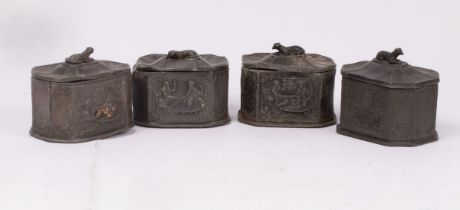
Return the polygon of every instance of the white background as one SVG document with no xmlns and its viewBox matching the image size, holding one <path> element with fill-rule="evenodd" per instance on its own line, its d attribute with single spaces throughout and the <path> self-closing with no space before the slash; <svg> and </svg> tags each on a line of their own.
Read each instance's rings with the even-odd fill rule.
<svg viewBox="0 0 460 210">
<path fill-rule="evenodd" d="M 456 0 L 423 1 L 371 0 L 336 1 L 330 0 L 306 1 L 282 0 L 259 1 L 237 0 L 214 1 L 208 0 L 118 1 L 2 0 L 0 4 L 0 93 L 2 99 L 0 109 L 0 210 L 137 210 L 148 209 L 169 210 L 228 210 L 383 209 L 423 210 L 440 209 L 460 209 L 460 174 L 459 95 L 460 3 Z M 339 115 L 340 108 L 341 64 L 372 59 L 379 50 L 401 47 L 406 54 L 400 58 L 414 65 L 438 70 L 441 78 L 439 93 L 437 127 L 440 138 L 438 142 L 412 148 L 396 148 L 377 145 L 336 134 L 334 126 L 317 129 L 260 128 L 239 123 L 236 118 L 240 103 L 239 81 L 242 55 L 255 52 L 271 52 L 272 44 L 278 41 L 286 45 L 301 45 L 309 52 L 319 53 L 334 58 L 338 67 L 335 92 L 335 111 Z M 232 121 L 229 125 L 207 129 L 152 129 L 136 127 L 126 134 L 108 139 L 78 144 L 53 144 L 34 139 L 27 134 L 31 124 L 30 70 L 33 66 L 61 62 L 69 55 L 82 51 L 87 45 L 95 48 L 94 58 L 118 61 L 133 65 L 138 57 L 152 53 L 165 53 L 169 50 L 193 49 L 201 53 L 211 53 L 228 56 L 230 64 L 230 82 L 229 107 Z"/>
</svg>

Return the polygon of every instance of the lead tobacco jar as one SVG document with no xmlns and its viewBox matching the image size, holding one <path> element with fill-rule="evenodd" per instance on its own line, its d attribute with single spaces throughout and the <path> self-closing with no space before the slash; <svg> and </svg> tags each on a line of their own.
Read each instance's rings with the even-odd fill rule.
<svg viewBox="0 0 460 210">
<path fill-rule="evenodd" d="M 189 50 L 184 51 L 171 51 L 167 54 L 151 54 L 139 58 L 134 68 L 133 74 L 134 92 L 134 115 L 135 123 L 142 126 L 151 127 L 209 127 L 227 124 L 230 120 L 228 113 L 228 62 L 225 57 L 208 54 L 197 54 L 195 51 Z"/>
<path fill-rule="evenodd" d="M 435 127 L 439 74 L 435 71 L 413 66 L 396 58 L 404 53 L 398 48 L 391 52 L 381 51 L 373 60 L 344 65 L 342 69 L 342 95 L 340 123 L 337 127 L 337 133 L 388 146 L 414 146 L 437 140 L 438 136 Z"/>
<path fill-rule="evenodd" d="M 129 65 L 112 61 L 96 60 L 89 57 L 94 48 L 87 48 L 83 53 L 70 56 L 65 62 L 35 67 L 32 70 L 32 103 L 33 121 L 30 134 L 35 137 L 46 141 L 68 143 L 82 142 L 107 137 L 124 132 L 133 127 L 131 90 L 132 86 Z"/>
<path fill-rule="evenodd" d="M 241 122 L 257 126 L 298 127 L 322 127 L 332 125 L 336 123 L 335 115 L 333 109 L 333 97 L 335 70 L 336 65 L 332 59 L 318 54 L 306 54 L 304 50 L 298 46 L 285 47 L 278 43 L 274 43 L 273 49 L 277 49 L 280 52 L 270 53 L 256 53 L 243 56 L 243 63 L 241 79 L 241 108 L 239 112 L 239 119 Z"/>
</svg>

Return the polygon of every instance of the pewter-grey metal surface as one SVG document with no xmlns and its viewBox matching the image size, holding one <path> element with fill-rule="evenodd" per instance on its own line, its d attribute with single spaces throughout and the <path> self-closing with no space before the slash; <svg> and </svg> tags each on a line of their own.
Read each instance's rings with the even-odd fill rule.
<svg viewBox="0 0 460 210">
<path fill-rule="evenodd" d="M 134 112 L 135 124 L 148 127 L 164 127 L 168 128 L 181 127 L 211 127 L 225 124 L 230 121 L 228 113 L 228 62 L 225 57 L 208 54 L 200 55 L 190 49 L 185 51 L 171 51 L 167 54 L 153 54 L 144 56 L 138 59 L 133 71 L 134 93 Z"/>
<path fill-rule="evenodd" d="M 243 56 L 243 63 L 241 79 L 241 107 L 239 113 L 239 120 L 244 123 L 257 126 L 290 127 L 322 127 L 332 125 L 336 122 L 335 115 L 333 109 L 333 95 L 335 71 L 335 64 L 332 59 L 318 54 L 306 54 L 302 47 L 297 46 L 285 47 L 278 43 L 274 43 L 273 49 L 280 51 L 275 53 L 256 53 Z"/>
<path fill-rule="evenodd" d="M 100 61 L 88 57 L 93 52 L 93 48 L 87 48 L 83 53 L 73 55 L 65 60 L 67 62 L 35 67 L 32 70 L 32 103 L 33 121 L 30 133 L 34 137 L 51 142 L 72 143 L 88 141 L 107 137 L 127 131 L 134 126 L 132 112 L 132 85 L 129 65 L 110 61 Z"/>
<path fill-rule="evenodd" d="M 396 58 L 402 54 L 402 50 L 398 48 L 391 52 L 380 51 L 372 61 L 363 61 L 352 64 L 344 65 L 342 69 L 342 91 L 340 123 L 337 127 L 337 132 L 342 134 L 380 144 L 390 146 L 415 146 L 437 140 L 438 136 L 435 128 L 437 99 L 439 76 L 437 72 L 428 69 L 412 66 Z"/>
</svg>

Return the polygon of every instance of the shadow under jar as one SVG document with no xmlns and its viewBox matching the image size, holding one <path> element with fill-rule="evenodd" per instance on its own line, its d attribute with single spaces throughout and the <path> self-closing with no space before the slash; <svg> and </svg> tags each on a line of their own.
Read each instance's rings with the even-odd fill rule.
<svg viewBox="0 0 460 210">
<path fill-rule="evenodd" d="M 410 65 L 396 58 L 403 53 L 400 47 L 391 52 L 380 51 L 372 61 L 365 61 L 344 65 L 341 72 L 343 77 L 342 82 L 342 94 L 340 123 L 337 127 L 337 132 L 341 134 L 387 146 L 415 146 L 437 140 L 438 136 L 435 127 L 439 74 L 435 71 Z"/>
<path fill-rule="evenodd" d="M 67 58 L 66 62 L 34 67 L 32 71 L 32 103 L 33 121 L 30 133 L 34 137 L 51 142 L 72 143 L 83 142 L 107 137 L 127 131 L 134 125 L 132 111 L 132 85 L 129 65 L 112 61 L 96 60 L 89 57 L 94 49 L 89 47 L 82 53 L 73 55 Z"/>
<path fill-rule="evenodd" d="M 228 113 L 228 62 L 225 57 L 208 54 L 204 54 L 198 55 L 195 51 L 189 50 L 183 51 L 171 51 L 167 54 L 151 54 L 139 58 L 134 68 L 133 74 L 134 92 L 134 118 L 137 125 L 149 127 L 179 128 L 182 127 L 211 127 L 225 124 L 230 121 Z"/>
<path fill-rule="evenodd" d="M 273 49 L 277 49 L 280 52 L 272 53 L 256 53 L 243 56 L 243 63 L 241 79 L 241 108 L 239 112 L 239 121 L 248 124 L 258 126 L 285 127 L 323 127 L 335 124 L 336 120 L 333 108 L 333 97 L 335 70 L 336 64 L 330 58 L 317 54 L 306 54 L 304 50 L 298 46 L 285 47 L 278 43 L 274 43 Z"/>
</svg>

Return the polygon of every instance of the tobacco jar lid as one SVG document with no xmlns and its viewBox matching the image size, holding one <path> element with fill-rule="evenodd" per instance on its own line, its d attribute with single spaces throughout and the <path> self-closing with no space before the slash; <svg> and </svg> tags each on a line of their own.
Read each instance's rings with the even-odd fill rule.
<svg viewBox="0 0 460 210">
<path fill-rule="evenodd" d="M 129 70 L 129 65 L 121 63 L 111 61 L 101 60 L 96 60 L 89 57 L 94 51 L 93 47 L 88 47 L 81 53 L 75 54 L 65 59 L 65 62 L 33 67 L 32 72 L 32 77 L 42 80 L 59 83 L 68 83 L 73 82 L 93 80 L 111 76 L 121 73 L 127 69 Z"/>
<path fill-rule="evenodd" d="M 400 55 L 404 55 L 401 48 L 397 48 L 391 52 L 385 51 L 380 51 L 372 61 L 362 61 L 355 63 L 343 65 L 341 72 L 343 77 L 361 81 L 367 83 L 392 88 L 410 89 L 423 87 L 436 84 L 439 82 L 439 75 L 436 71 L 424 68 L 413 66 L 396 58 Z"/>
<path fill-rule="evenodd" d="M 243 55 L 243 67 L 251 69 L 266 70 L 283 71 L 306 72 L 323 72 L 328 71 L 335 70 L 336 65 L 332 59 L 328 57 L 317 54 L 310 54 L 306 53 L 302 47 L 296 46 L 285 47 L 279 43 L 275 43 L 272 48 L 278 50 L 278 52 L 272 53 L 258 53 Z"/>
<path fill-rule="evenodd" d="M 199 54 L 192 50 L 177 51 L 173 50 L 168 52 L 168 54 L 151 54 L 140 57 L 137 62 L 134 68 L 140 71 L 154 72 L 163 71 L 167 72 L 184 71 L 206 71 L 215 70 L 224 67 L 224 68 L 228 67 L 228 60 L 224 57 L 211 54 Z"/>
</svg>

